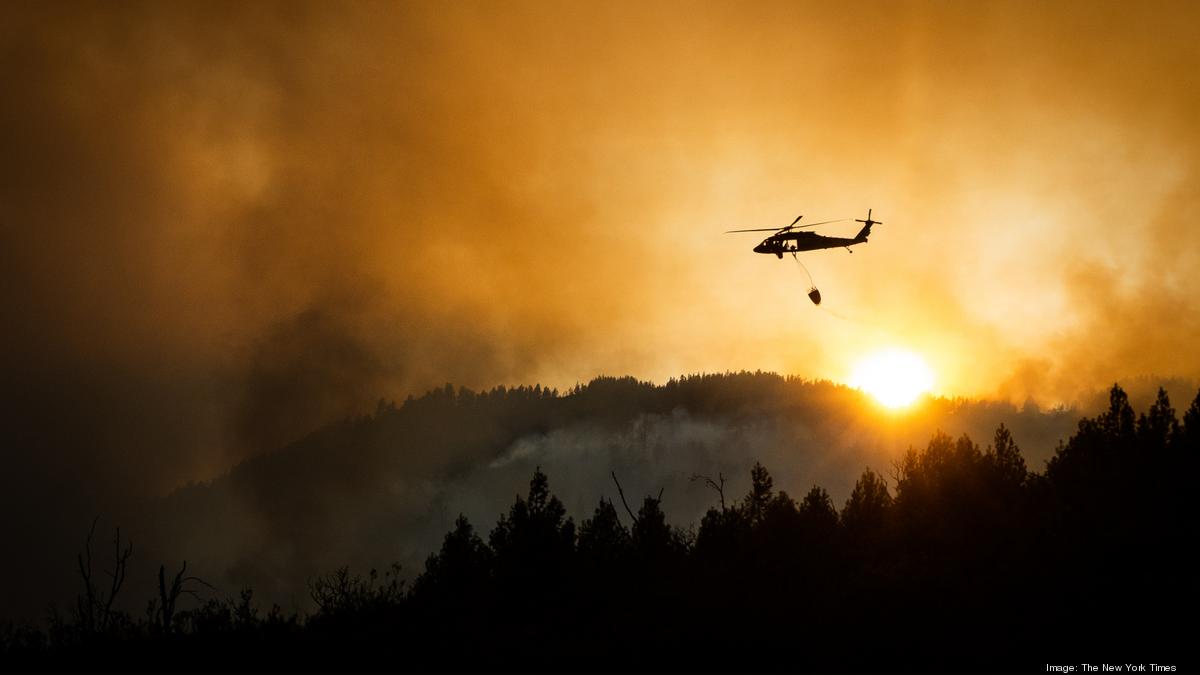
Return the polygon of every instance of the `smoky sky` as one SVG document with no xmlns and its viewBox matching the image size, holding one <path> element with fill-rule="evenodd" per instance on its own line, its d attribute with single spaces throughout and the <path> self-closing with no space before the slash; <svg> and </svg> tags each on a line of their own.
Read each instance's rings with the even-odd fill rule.
<svg viewBox="0 0 1200 675">
<path fill-rule="evenodd" d="M 943 393 L 1062 403 L 1120 378 L 1156 374 L 1198 378 L 1200 228 L 1192 225 L 1200 189 L 1200 63 L 1194 3 L 604 3 L 8 3 L 0 12 L 0 314 L 2 343 L 6 517 L 30 548 L 87 514 L 208 477 L 332 421 L 446 382 L 473 387 L 537 382 L 563 388 L 605 372 L 661 380 L 679 373 L 759 368 L 842 380 L 867 350 L 902 344 L 930 360 Z M 726 229 L 783 225 L 802 212 L 809 220 L 863 217 L 868 207 L 884 222 L 857 252 L 824 251 L 805 260 L 826 301 L 819 309 L 806 301 L 807 280 L 792 263 L 750 254 L 754 235 L 722 235 Z"/>
</svg>

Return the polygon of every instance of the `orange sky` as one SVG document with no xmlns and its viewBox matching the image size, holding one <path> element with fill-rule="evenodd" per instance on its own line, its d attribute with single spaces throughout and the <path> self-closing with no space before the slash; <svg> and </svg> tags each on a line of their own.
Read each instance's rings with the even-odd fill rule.
<svg viewBox="0 0 1200 675">
<path fill-rule="evenodd" d="M 87 381 L 98 398 L 164 425 L 189 425 L 199 446 L 278 442 L 304 423 L 370 409 L 378 395 L 400 396 L 448 381 L 473 387 L 539 382 L 563 388 L 605 372 L 661 380 L 683 373 L 757 368 L 841 380 L 870 349 L 899 344 L 924 355 L 937 373 L 939 393 L 1069 401 L 1081 391 L 1140 373 L 1200 377 L 1199 263 L 1200 53 L 1196 3 L 644 3 L 212 4 L 151 3 L 5 10 L 0 26 L 7 100 L 0 120 L 5 288 L 0 292 L 9 370 L 25 383 Z M 836 249 L 804 257 L 825 299 L 817 309 L 795 264 L 751 253 L 755 235 L 723 235 L 728 228 L 782 226 L 794 219 L 862 218 L 869 206 L 884 223 L 852 256 Z M 153 407 L 164 399 L 192 411 L 186 424 Z M 820 230 L 849 237 L 855 223 Z"/>
</svg>

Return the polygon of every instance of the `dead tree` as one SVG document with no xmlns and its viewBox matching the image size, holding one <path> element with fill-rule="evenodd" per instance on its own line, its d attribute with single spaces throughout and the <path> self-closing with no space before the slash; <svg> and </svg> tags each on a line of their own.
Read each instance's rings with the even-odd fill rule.
<svg viewBox="0 0 1200 675">
<path fill-rule="evenodd" d="M 622 488 L 614 470 L 611 474 L 613 480 L 616 485 L 620 497 L 624 506 L 632 521 L 636 525 L 639 521 L 638 516 L 632 511 L 627 502 Z M 661 504 L 664 488 L 661 488 L 655 501 Z"/>
<path fill-rule="evenodd" d="M 714 481 L 711 477 L 704 475 L 694 474 L 688 479 L 692 482 L 703 479 L 706 485 L 717 493 L 719 498 L 722 512 L 727 511 L 724 493 L 725 480 L 722 473 L 718 473 L 718 480 Z"/>
<path fill-rule="evenodd" d="M 190 582 L 198 583 L 213 590 L 213 587 L 202 579 L 194 576 L 184 576 L 187 565 L 186 559 L 175 576 L 168 590 L 165 580 L 165 565 L 161 565 L 158 574 L 158 581 L 160 600 L 158 615 L 160 627 L 163 633 L 171 633 L 173 629 L 173 622 L 177 601 L 181 595 L 188 595 L 200 601 L 200 595 L 193 589 L 184 587 Z"/>
<path fill-rule="evenodd" d="M 132 554 L 133 547 L 131 541 L 122 550 L 120 531 L 117 527 L 114 542 L 114 565 L 112 570 L 104 570 L 110 580 L 107 593 L 96 584 L 92 567 L 92 556 L 91 545 L 99 516 L 93 522 L 85 544 L 85 550 L 77 556 L 79 569 L 84 585 L 84 594 L 77 598 L 77 610 L 80 626 L 84 633 L 89 634 L 107 631 L 111 626 L 114 615 L 112 606 L 125 581 L 128 561 Z"/>
<path fill-rule="evenodd" d="M 618 492 L 623 504 L 633 523 L 636 523 L 638 519 L 631 510 L 626 500 L 621 486 L 614 471 L 612 471 L 611 475 L 618 490 Z"/>
</svg>

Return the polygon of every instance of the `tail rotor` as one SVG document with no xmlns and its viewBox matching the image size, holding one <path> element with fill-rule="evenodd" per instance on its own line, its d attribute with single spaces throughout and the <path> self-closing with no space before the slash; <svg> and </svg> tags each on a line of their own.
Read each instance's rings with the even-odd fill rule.
<svg viewBox="0 0 1200 675">
<path fill-rule="evenodd" d="M 872 225 L 877 224 L 882 224 L 882 221 L 878 221 L 872 220 L 872 209 L 868 209 L 868 218 L 864 220 L 862 219 L 856 219 L 856 222 L 864 223 L 866 229 L 869 229 Z"/>
<path fill-rule="evenodd" d="M 859 242 L 865 242 L 870 235 L 871 227 L 876 224 L 881 224 L 882 221 L 876 221 L 872 219 L 872 209 L 868 209 L 868 219 L 856 219 L 856 222 L 864 223 L 864 227 L 859 232 L 855 239 Z"/>
</svg>

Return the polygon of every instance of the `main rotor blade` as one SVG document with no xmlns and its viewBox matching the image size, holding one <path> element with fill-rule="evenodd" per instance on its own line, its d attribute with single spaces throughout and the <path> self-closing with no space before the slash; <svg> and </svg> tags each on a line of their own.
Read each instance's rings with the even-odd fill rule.
<svg viewBox="0 0 1200 675">
<path fill-rule="evenodd" d="M 848 219 L 838 219 L 834 220 L 816 222 L 803 225 L 795 225 L 795 220 L 792 225 L 779 228 L 764 228 L 746 229 L 726 231 L 725 233 L 756 232 L 770 231 L 773 232 L 782 232 L 791 230 L 844 221 Z M 797 221 L 800 220 L 798 216 Z"/>
<path fill-rule="evenodd" d="M 823 221 L 797 226 L 796 229 L 815 226 L 825 224 L 837 222 L 842 222 L 848 219 L 837 219 L 835 220 Z"/>
</svg>

